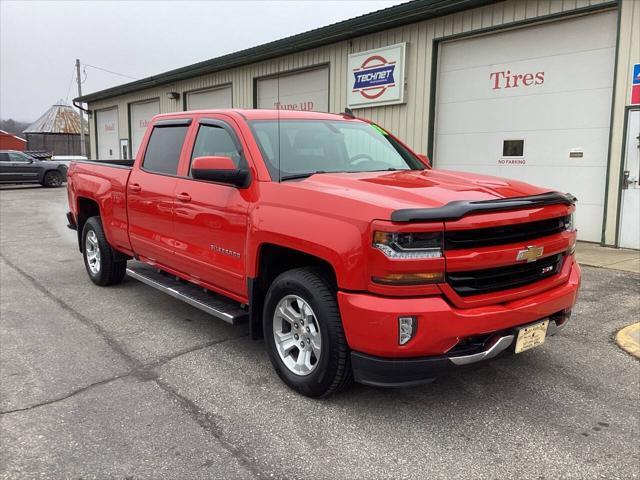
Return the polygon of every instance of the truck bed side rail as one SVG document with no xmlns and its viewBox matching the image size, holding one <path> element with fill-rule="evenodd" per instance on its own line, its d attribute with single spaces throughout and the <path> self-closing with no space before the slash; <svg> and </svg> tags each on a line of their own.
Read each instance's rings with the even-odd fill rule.
<svg viewBox="0 0 640 480">
<path fill-rule="evenodd" d="M 111 166 L 125 168 L 132 168 L 135 161 L 134 159 L 118 159 L 102 160 L 99 159 L 95 160 L 79 160 L 73 161 L 76 163 L 93 164 Z"/>
</svg>

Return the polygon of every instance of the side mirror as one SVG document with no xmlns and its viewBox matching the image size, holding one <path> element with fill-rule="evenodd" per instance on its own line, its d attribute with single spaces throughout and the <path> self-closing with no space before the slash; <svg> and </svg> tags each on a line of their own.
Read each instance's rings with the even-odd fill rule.
<svg viewBox="0 0 640 480">
<path fill-rule="evenodd" d="M 430 160 L 427 155 L 423 154 L 417 154 L 417 156 L 426 166 L 430 167 L 432 166 Z"/>
<path fill-rule="evenodd" d="M 237 168 L 230 157 L 224 156 L 206 156 L 194 158 L 191 165 L 191 174 L 194 179 L 204 180 L 233 185 L 242 188 L 247 187 L 250 179 L 250 174 L 248 170 Z"/>
</svg>

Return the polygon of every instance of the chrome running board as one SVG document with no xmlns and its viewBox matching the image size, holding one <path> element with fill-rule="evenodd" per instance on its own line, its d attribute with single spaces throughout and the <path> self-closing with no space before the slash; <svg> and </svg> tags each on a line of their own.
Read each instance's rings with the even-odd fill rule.
<svg viewBox="0 0 640 480">
<path fill-rule="evenodd" d="M 245 322 L 248 318 L 248 312 L 242 308 L 240 304 L 220 295 L 207 291 L 201 287 L 186 281 L 179 280 L 175 277 L 161 272 L 154 268 L 142 262 L 131 262 L 126 271 L 129 276 L 207 313 L 213 316 L 233 325 Z"/>
</svg>

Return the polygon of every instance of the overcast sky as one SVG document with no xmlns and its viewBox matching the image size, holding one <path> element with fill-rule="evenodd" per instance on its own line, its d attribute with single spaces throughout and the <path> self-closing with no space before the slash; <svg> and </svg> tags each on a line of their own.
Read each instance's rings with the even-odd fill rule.
<svg viewBox="0 0 640 480">
<path fill-rule="evenodd" d="M 53 1 L 37 2 L 0 0 L 0 118 L 27 121 L 33 121 L 60 98 L 70 101 L 77 96 L 77 86 L 71 83 L 75 60 L 133 77 L 140 78 L 215 57 L 404 2 L 396 0 L 370 0 L 212 1 Z M 82 93 L 92 92 L 127 82 L 132 80 L 86 66 Z"/>
</svg>

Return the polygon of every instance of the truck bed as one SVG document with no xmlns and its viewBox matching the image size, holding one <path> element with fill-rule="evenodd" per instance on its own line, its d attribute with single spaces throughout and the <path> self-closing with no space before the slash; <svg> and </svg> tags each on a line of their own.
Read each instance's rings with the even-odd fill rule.
<svg viewBox="0 0 640 480">
<path fill-rule="evenodd" d="M 67 181 L 70 194 L 70 206 L 77 219 L 77 210 L 80 202 L 91 200 L 96 202 L 100 209 L 106 237 L 109 243 L 121 251 L 130 253 L 131 249 L 128 233 L 128 220 L 126 208 L 127 186 L 134 160 L 81 160 L 72 162 L 69 168 Z"/>
</svg>

